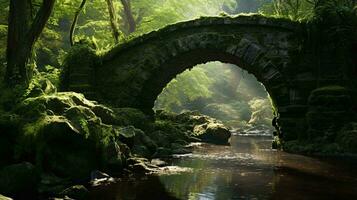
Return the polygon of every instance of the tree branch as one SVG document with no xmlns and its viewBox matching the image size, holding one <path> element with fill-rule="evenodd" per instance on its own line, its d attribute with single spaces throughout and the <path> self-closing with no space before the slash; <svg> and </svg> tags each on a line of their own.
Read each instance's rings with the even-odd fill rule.
<svg viewBox="0 0 357 200">
<path fill-rule="evenodd" d="M 125 16 L 126 19 L 129 27 L 128 28 L 128 32 L 129 34 L 135 32 L 136 28 L 136 24 L 135 21 L 131 8 L 131 4 L 130 0 L 121 0 L 121 4 L 122 3 Z"/>
<path fill-rule="evenodd" d="M 56 0 L 43 0 L 43 2 L 39 10 L 36 15 L 34 20 L 27 35 L 29 43 L 33 44 L 38 38 L 42 32 L 51 14 Z"/>
<path fill-rule="evenodd" d="M 119 29 L 117 23 L 117 19 L 115 11 L 112 0 L 106 0 L 108 8 L 109 13 L 110 21 L 111 26 L 114 39 L 116 43 L 119 43 L 119 38 L 120 34 Z"/>
<path fill-rule="evenodd" d="M 72 47 L 74 44 L 73 37 L 75 28 L 78 18 L 79 15 L 86 3 L 86 0 L 82 0 L 81 4 L 80 5 L 75 14 L 73 21 L 71 25 L 70 32 L 70 43 Z"/>
</svg>

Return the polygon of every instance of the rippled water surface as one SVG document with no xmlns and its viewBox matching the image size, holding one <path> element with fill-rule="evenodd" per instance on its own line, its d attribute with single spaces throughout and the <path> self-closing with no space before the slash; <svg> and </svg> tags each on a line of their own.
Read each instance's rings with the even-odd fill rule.
<svg viewBox="0 0 357 200">
<path fill-rule="evenodd" d="M 321 159 L 292 154 L 271 150 L 271 137 L 261 136 L 232 136 L 230 146 L 222 146 L 207 144 L 197 146 L 192 154 L 176 156 L 168 161 L 170 165 L 182 167 L 176 173 L 168 168 L 166 173 L 142 177 L 135 180 L 124 181 L 92 191 L 91 199 L 106 199 L 127 200 L 138 199 L 142 200 L 149 199 L 162 200 L 169 199 L 210 200 L 249 199 L 287 199 L 298 200 L 309 199 L 314 200 L 337 199 L 357 199 L 357 162 L 349 159 Z"/>
</svg>

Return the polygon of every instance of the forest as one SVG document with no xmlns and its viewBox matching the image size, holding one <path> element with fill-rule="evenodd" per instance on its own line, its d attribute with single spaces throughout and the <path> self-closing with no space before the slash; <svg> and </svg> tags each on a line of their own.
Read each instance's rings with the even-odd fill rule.
<svg viewBox="0 0 357 200">
<path fill-rule="evenodd" d="M 357 138 L 357 0 L 351 0 L 0 0 L 0 200 L 18 199 L 264 199 L 357 199 L 356 190 Z"/>
</svg>

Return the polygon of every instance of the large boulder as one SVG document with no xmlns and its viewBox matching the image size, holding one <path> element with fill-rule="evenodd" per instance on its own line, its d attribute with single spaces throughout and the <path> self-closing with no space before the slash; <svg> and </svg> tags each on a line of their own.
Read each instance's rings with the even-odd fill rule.
<svg viewBox="0 0 357 200">
<path fill-rule="evenodd" d="M 25 135 L 20 140 L 17 150 L 19 156 L 24 157 L 34 157 L 40 166 L 46 171 L 51 172 L 61 177 L 70 177 L 74 179 L 80 179 L 89 176 L 90 171 L 98 167 L 100 161 L 97 154 L 96 142 L 90 139 L 88 135 L 76 128 L 74 126 L 69 120 L 62 116 L 47 116 L 40 119 L 36 122 L 27 124 L 24 128 Z"/>
<path fill-rule="evenodd" d="M 231 136 L 231 133 L 227 127 L 220 123 L 216 123 L 210 122 L 212 123 L 207 123 L 195 126 L 193 131 L 193 135 L 199 138 L 203 141 L 218 144 L 228 144 Z"/>
<path fill-rule="evenodd" d="M 22 158 L 31 158 L 47 172 L 51 172 L 60 177 L 67 177 L 75 180 L 88 178 L 91 171 L 97 169 L 107 169 L 120 171 L 123 167 L 123 163 L 128 153 L 124 154 L 118 146 L 123 146 L 119 140 L 119 134 L 121 127 L 103 123 L 102 118 L 106 121 L 111 109 L 86 99 L 83 95 L 71 92 L 63 92 L 26 99 L 17 107 L 16 112 L 22 112 L 24 117 L 24 124 L 22 128 L 23 135 L 19 138 L 16 153 L 17 157 Z"/>
<path fill-rule="evenodd" d="M 15 198 L 16 199 L 25 199 L 26 196 L 35 196 L 37 191 L 36 189 L 40 179 L 38 170 L 31 163 L 26 162 L 17 164 L 7 166 L 0 170 L 0 191 L 4 194 Z"/>
<path fill-rule="evenodd" d="M 119 134 L 119 140 L 122 141 L 130 147 L 131 151 L 135 154 L 139 156 L 150 157 L 156 152 L 157 148 L 157 144 L 148 136 L 141 130 L 136 128 L 132 126 L 127 126 L 129 127 L 124 127 L 120 129 Z"/>
</svg>

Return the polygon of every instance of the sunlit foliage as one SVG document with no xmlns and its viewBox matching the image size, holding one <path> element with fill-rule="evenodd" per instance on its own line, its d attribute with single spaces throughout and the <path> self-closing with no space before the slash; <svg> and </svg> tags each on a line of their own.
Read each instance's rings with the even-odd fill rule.
<svg viewBox="0 0 357 200">
<path fill-rule="evenodd" d="M 154 109 L 163 109 L 178 113 L 187 110 L 196 110 L 204 114 L 214 117 L 223 121 L 228 125 L 236 127 L 246 126 L 248 122 L 251 124 L 261 124 L 270 125 L 273 114 L 272 111 L 272 106 L 268 98 L 267 93 L 262 85 L 256 80 L 254 76 L 237 67 L 238 66 L 217 62 L 211 62 L 209 63 L 196 66 L 191 70 L 188 70 L 179 75 L 169 83 L 157 99 Z"/>
</svg>

